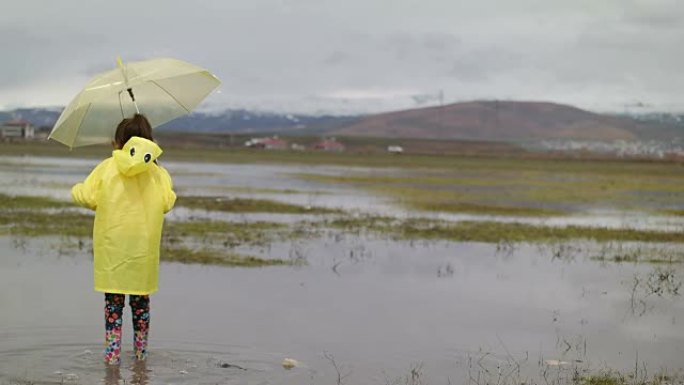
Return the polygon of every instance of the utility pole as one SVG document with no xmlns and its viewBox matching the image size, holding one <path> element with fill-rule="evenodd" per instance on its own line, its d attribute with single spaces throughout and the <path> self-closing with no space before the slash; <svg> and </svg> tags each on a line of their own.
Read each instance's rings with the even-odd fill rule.
<svg viewBox="0 0 684 385">
<path fill-rule="evenodd" d="M 443 117 L 442 119 L 443 111 L 443 106 L 444 96 L 443 89 L 440 89 L 438 94 L 439 104 L 439 105 L 437 113 L 438 115 L 438 119 L 437 123 L 440 129 L 443 125 Z"/>
<path fill-rule="evenodd" d="M 500 106 L 499 101 L 497 98 L 495 101 L 495 119 L 496 131 L 498 134 L 500 126 L 499 110 Z"/>
</svg>

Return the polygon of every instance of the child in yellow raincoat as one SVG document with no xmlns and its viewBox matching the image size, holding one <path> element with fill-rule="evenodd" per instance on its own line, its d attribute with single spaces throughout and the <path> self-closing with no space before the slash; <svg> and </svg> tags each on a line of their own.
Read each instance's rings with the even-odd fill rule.
<svg viewBox="0 0 684 385">
<path fill-rule="evenodd" d="M 164 214 L 172 208 L 176 199 L 169 173 L 155 161 L 163 151 L 152 139 L 152 131 L 149 123 L 143 115 L 137 114 L 132 118 L 122 120 L 117 128 L 113 144 L 115 148 L 111 157 L 101 162 L 82 183 L 76 184 L 72 189 L 72 198 L 78 204 L 95 211 L 93 235 L 94 263 L 94 290 L 105 293 L 105 315 L 106 337 L 105 361 L 109 364 L 118 364 L 121 349 L 122 317 L 125 295 L 129 293 L 129 304 L 132 311 L 135 356 L 143 361 L 146 357 L 149 323 L 149 295 L 158 289 L 159 253 Z"/>
</svg>

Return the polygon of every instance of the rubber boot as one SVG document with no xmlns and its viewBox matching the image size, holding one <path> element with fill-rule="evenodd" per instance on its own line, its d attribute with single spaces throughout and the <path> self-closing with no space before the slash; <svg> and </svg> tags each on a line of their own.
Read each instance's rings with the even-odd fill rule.
<svg viewBox="0 0 684 385">
<path fill-rule="evenodd" d="M 104 355 L 105 363 L 111 365 L 118 365 L 120 362 L 121 342 L 122 334 L 122 318 L 125 296 L 117 294 L 105 294 L 105 327 L 106 331 L 105 338 L 105 348 Z"/>
<path fill-rule="evenodd" d="M 147 351 L 150 316 L 150 311 L 149 296 L 137 296 L 131 295 L 129 301 L 131 307 L 134 336 L 134 350 L 136 358 L 141 361 L 147 359 Z"/>
</svg>

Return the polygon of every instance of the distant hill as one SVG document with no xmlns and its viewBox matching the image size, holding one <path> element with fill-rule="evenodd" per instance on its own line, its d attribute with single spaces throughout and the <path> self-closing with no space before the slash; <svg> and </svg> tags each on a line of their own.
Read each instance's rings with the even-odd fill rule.
<svg viewBox="0 0 684 385">
<path fill-rule="evenodd" d="M 340 136 L 388 137 L 473 140 L 503 140 L 567 139 L 590 140 L 643 140 L 650 139 L 669 140 L 676 136 L 684 137 L 684 126 L 673 121 L 665 122 L 660 120 L 646 119 L 639 120 L 628 117 L 597 114 L 570 106 L 544 102 L 478 101 L 436 107 L 415 109 L 369 116 L 334 130 L 330 133 Z"/>
<path fill-rule="evenodd" d="M 357 117 L 320 116 L 263 112 L 257 112 L 245 110 L 226 110 L 219 113 L 210 114 L 200 113 L 194 113 L 176 119 L 161 126 L 160 129 L 171 131 L 188 131 L 222 133 L 269 133 L 280 132 L 284 134 L 293 132 L 300 133 L 311 133 L 312 131 L 332 129 L 344 124 L 355 121 Z"/>
<path fill-rule="evenodd" d="M 243 110 L 226 110 L 221 112 L 209 114 L 205 113 L 194 113 L 178 118 L 159 127 L 160 130 L 179 132 L 184 131 L 190 131 L 210 133 L 263 133 L 284 132 L 309 133 L 336 128 L 340 125 L 354 121 L 357 117 L 320 116 L 258 112 Z M 61 112 L 60 108 L 23 108 L 10 111 L 0 111 L 0 123 L 17 118 L 26 119 L 38 127 L 52 127 L 56 122 Z"/>
<path fill-rule="evenodd" d="M 61 109 L 33 108 L 23 108 L 10 111 L 0 111 L 0 124 L 6 121 L 21 118 L 30 122 L 37 127 L 52 127 L 58 118 L 61 112 Z"/>
<path fill-rule="evenodd" d="M 158 128 L 165 131 L 178 132 L 186 131 L 212 133 L 243 133 L 259 135 L 273 133 L 281 135 L 315 135 L 402 138 L 415 138 L 445 140 L 513 141 L 543 139 L 614 140 L 653 140 L 668 141 L 678 138 L 684 138 L 684 115 L 654 113 L 625 116 L 599 114 L 564 105 L 544 102 L 474 101 L 443 106 L 408 110 L 365 116 L 322 116 L 274 113 L 243 110 L 227 110 L 216 113 L 194 113 L 174 120 Z M 51 128 L 59 117 L 61 108 L 24 108 L 11 111 L 0 111 L 0 123 L 16 118 L 21 118 L 31 121 L 35 126 Z"/>
</svg>

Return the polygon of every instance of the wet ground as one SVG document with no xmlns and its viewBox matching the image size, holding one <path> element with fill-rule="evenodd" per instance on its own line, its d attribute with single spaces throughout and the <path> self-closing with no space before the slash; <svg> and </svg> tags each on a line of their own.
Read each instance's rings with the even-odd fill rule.
<svg viewBox="0 0 684 385">
<path fill-rule="evenodd" d="M 146 365 L 133 365 L 129 314 L 125 314 L 124 361 L 119 371 L 107 370 L 101 362 L 103 295 L 92 291 L 92 263 L 87 249 L 61 251 L 62 238 L 0 237 L 0 384 L 72 384 L 124 383 L 176 384 L 337 384 L 366 384 L 518 383 L 529 378 L 537 383 L 559 383 L 572 377 L 574 370 L 609 368 L 633 373 L 636 367 L 652 373 L 662 368 L 679 369 L 684 366 L 684 302 L 679 294 L 684 268 L 680 265 L 602 263 L 589 258 L 592 245 L 520 246 L 504 249 L 490 244 L 445 242 L 398 241 L 377 236 L 328 233 L 319 238 L 302 239 L 242 250 L 258 256 L 306 259 L 306 265 L 249 269 L 162 263 L 159 292 L 152 297 L 151 353 Z M 294 180 L 286 176 L 300 166 L 231 166 L 184 163 L 168 163 L 179 190 L 196 195 L 210 188 L 231 196 L 264 194 L 273 200 L 274 192 L 244 192 L 246 187 L 256 190 L 289 189 L 275 196 L 294 203 L 367 210 L 391 210 L 391 203 L 364 193 Z M 68 188 L 87 174 L 94 162 L 23 158 L 0 158 L 0 192 L 68 198 Z M 284 357 L 298 360 L 299 366 L 289 371 L 280 367 Z M 170 219 L 180 220 L 200 212 L 179 210 Z M 338 172 L 333 168 L 320 168 L 321 172 Z M 300 216 L 280 216 L 284 222 Z"/>
</svg>

